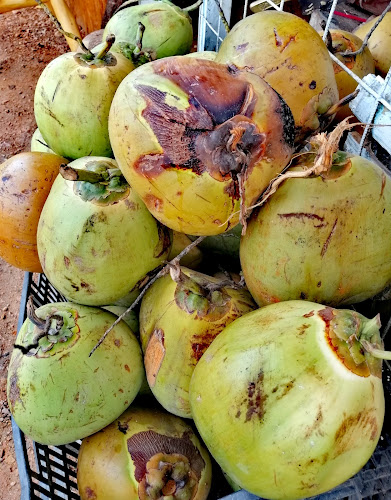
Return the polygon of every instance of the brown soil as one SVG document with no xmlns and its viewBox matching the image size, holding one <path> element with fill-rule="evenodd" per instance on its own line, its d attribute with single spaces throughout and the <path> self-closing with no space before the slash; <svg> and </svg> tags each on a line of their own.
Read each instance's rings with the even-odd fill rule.
<svg viewBox="0 0 391 500">
<path fill-rule="evenodd" d="M 40 8 L 28 8 L 0 14 L 0 162 L 20 152 L 29 150 L 31 137 L 36 127 L 33 110 L 34 91 L 37 80 L 46 65 L 57 56 L 67 51 L 68 47 L 62 35 L 58 31 Z M 16 334 L 19 306 L 24 272 L 11 266 L 0 259 L 0 499 L 15 500 L 20 498 L 19 480 L 13 444 L 9 410 L 6 399 L 6 385 L 7 371 L 10 355 Z"/>
</svg>

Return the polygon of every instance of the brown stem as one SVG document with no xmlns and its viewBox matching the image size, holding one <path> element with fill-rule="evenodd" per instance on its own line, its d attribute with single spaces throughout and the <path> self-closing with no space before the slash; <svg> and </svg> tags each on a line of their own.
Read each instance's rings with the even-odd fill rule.
<svg viewBox="0 0 391 500">
<path fill-rule="evenodd" d="M 63 325 L 63 318 L 59 315 L 55 314 L 48 315 L 44 321 L 35 314 L 35 308 L 33 302 L 33 298 L 30 294 L 27 304 L 27 316 L 30 321 L 39 329 L 39 333 L 33 337 L 32 341 L 29 345 L 25 346 L 15 344 L 14 347 L 20 349 L 23 354 L 28 354 L 31 349 L 38 348 L 39 344 L 39 340 L 49 334 L 53 335 L 59 332 Z M 56 326 L 56 330 L 54 331 L 50 329 L 51 321 L 52 319 L 56 319 L 58 322 Z"/>
<path fill-rule="evenodd" d="M 220 17 L 225 28 L 227 33 L 231 32 L 230 31 L 230 27 L 228 22 L 226 18 L 222 8 L 219 2 L 219 0 L 214 0 L 218 10 Z"/>
<path fill-rule="evenodd" d="M 364 39 L 361 47 L 357 50 L 353 52 L 351 52 L 348 50 L 342 53 L 339 54 L 342 56 L 355 56 L 361 54 L 364 50 L 368 43 L 369 39 L 373 33 L 376 28 L 383 19 L 388 11 L 391 9 L 391 2 L 390 2 L 367 34 Z"/>
<path fill-rule="evenodd" d="M 137 31 L 135 48 L 133 52 L 134 55 L 136 56 L 142 52 L 142 42 L 145 30 L 145 25 L 140 22 L 138 22 L 138 31 Z"/>
<path fill-rule="evenodd" d="M 100 51 L 96 57 L 96 59 L 98 59 L 100 60 L 104 58 L 107 53 L 108 53 L 115 41 L 115 36 L 116 35 L 110 34 L 106 37 L 105 44 L 105 45 Z"/>
<path fill-rule="evenodd" d="M 71 181 L 81 181 L 93 183 L 96 183 L 108 181 L 109 177 L 108 173 L 98 173 L 93 171 L 75 168 L 65 164 L 60 165 L 60 173 L 64 179 Z"/>
<path fill-rule="evenodd" d="M 55 24 L 57 28 L 64 37 L 73 39 L 74 40 L 78 43 L 81 49 L 86 53 L 93 59 L 94 58 L 94 54 L 85 46 L 81 38 L 73 34 L 74 33 L 67 32 L 63 29 L 60 23 L 57 18 L 53 15 L 47 6 L 40 0 L 35 0 L 37 4 L 41 6 L 45 12 L 54 23 Z"/>
<path fill-rule="evenodd" d="M 328 117 L 326 116 L 330 116 L 334 114 L 342 107 L 353 100 L 358 94 L 360 90 L 358 87 L 355 91 L 339 100 L 338 102 L 329 108 L 323 116 Z"/>
<path fill-rule="evenodd" d="M 105 332 L 97 343 L 90 352 L 89 357 L 94 353 L 97 348 L 101 345 L 107 336 L 116 325 L 132 310 L 136 307 L 152 284 L 156 281 L 161 277 L 165 276 L 170 270 L 172 266 L 176 266 L 185 255 L 186 255 L 195 247 L 205 239 L 205 236 L 200 236 L 190 244 L 186 247 L 173 259 L 169 262 L 149 281 L 145 285 L 141 292 L 135 300 L 116 320 Z"/>
</svg>

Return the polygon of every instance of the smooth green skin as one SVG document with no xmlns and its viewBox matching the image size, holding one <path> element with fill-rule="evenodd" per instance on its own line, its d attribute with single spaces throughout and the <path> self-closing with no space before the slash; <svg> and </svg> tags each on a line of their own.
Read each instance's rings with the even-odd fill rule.
<svg viewBox="0 0 391 500">
<path fill-rule="evenodd" d="M 193 500 L 205 500 L 210 488 L 212 467 L 208 453 L 194 433 L 190 426 L 180 419 L 165 412 L 152 409 L 132 407 L 127 410 L 119 419 L 98 433 L 83 440 L 78 459 L 78 469 L 77 476 L 79 492 L 82 500 L 90 499 L 92 490 L 95 500 L 139 500 L 138 491 L 138 483 L 134 476 L 135 468 L 127 447 L 127 440 L 135 434 L 149 430 L 169 436 L 179 438 L 188 433 L 190 439 L 199 451 L 205 463 L 197 493 Z M 125 434 L 118 429 L 119 423 L 122 429 L 128 427 Z"/>
<path fill-rule="evenodd" d="M 84 202 L 74 191 L 73 181 L 64 180 L 60 174 L 55 181 L 42 211 L 38 225 L 37 238 L 38 253 L 44 272 L 52 284 L 68 299 L 82 304 L 101 306 L 112 304 L 126 295 L 141 278 L 164 262 L 168 255 L 170 246 L 162 253 L 162 236 L 159 232 L 157 221 L 151 215 L 139 197 L 130 190 L 127 197 L 114 204 L 100 206 L 92 202 Z M 70 165 L 76 168 L 83 168 L 88 162 L 101 160 L 117 166 L 114 160 L 96 157 L 87 157 L 74 161 Z"/>
<path fill-rule="evenodd" d="M 110 423 L 126 409 L 136 396 L 142 383 L 144 373 L 140 347 L 134 335 L 123 321 L 118 324 L 90 358 L 89 353 L 109 326 L 116 320 L 115 315 L 99 309 L 70 303 L 57 303 L 43 306 L 36 310 L 36 314 L 43 319 L 54 311 L 77 311 L 78 317 L 76 321 L 80 331 L 64 343 L 56 343 L 52 350 L 38 356 L 25 355 L 18 349 L 13 350 L 9 366 L 7 391 L 9 406 L 17 424 L 27 436 L 42 444 L 59 445 L 75 441 L 98 431 Z M 17 337 L 16 344 L 29 345 L 30 341 L 24 341 L 31 321 L 26 319 Z"/>
<path fill-rule="evenodd" d="M 135 335 L 138 336 L 139 334 L 139 323 L 138 316 L 134 310 L 130 310 L 122 319 L 126 323 Z M 127 309 L 127 307 L 121 306 L 109 305 L 102 308 L 118 316 L 124 313 Z"/>
<path fill-rule="evenodd" d="M 30 150 L 33 152 L 45 152 L 55 154 L 53 150 L 49 147 L 44 144 L 46 144 L 44 139 L 38 128 L 37 128 L 33 134 L 31 140 L 31 145 Z"/>
<path fill-rule="evenodd" d="M 391 282 L 391 180 L 378 166 L 363 158 L 351 155 L 351 168 L 337 179 L 324 179 L 317 177 L 302 179 L 287 179 L 258 213 L 254 213 L 240 244 L 240 256 L 243 273 L 250 292 L 260 306 L 275 302 L 301 298 L 335 306 L 360 302 L 377 294 Z"/>
<path fill-rule="evenodd" d="M 108 131 L 108 119 L 111 103 L 118 86 L 125 76 L 131 72 L 134 68 L 133 64 L 120 54 L 115 54 L 116 65 L 90 66 L 77 60 L 80 54 L 71 52 L 59 56 L 47 65 L 38 80 L 35 92 L 34 103 L 35 119 L 44 139 L 57 154 L 72 159 L 90 155 L 112 157 L 112 153 Z"/>
<path fill-rule="evenodd" d="M 104 30 L 102 41 L 110 34 L 114 34 L 116 38 L 116 43 L 121 42 L 126 42 L 132 45 L 136 43 L 138 27 L 138 22 L 142 22 L 145 27 L 145 30 L 142 42 L 143 48 L 155 50 L 157 59 L 170 56 L 187 54 L 190 51 L 193 40 L 193 30 L 190 18 L 188 14 L 178 7 L 169 2 L 160 2 L 146 4 L 136 5 L 121 10 L 113 16 L 108 22 Z"/>
<path fill-rule="evenodd" d="M 192 312 L 181 309 L 177 304 L 175 292 L 178 284 L 168 275 L 157 280 L 147 292 L 142 301 L 139 318 L 140 322 L 140 336 L 148 382 L 152 392 L 161 405 L 169 412 L 182 417 L 191 418 L 189 399 L 189 386 L 192 375 L 200 355 L 198 349 L 206 349 L 205 345 L 214 342 L 214 338 L 230 323 L 242 315 L 254 310 L 255 305 L 248 291 L 244 289 L 237 290 L 227 287 L 222 288 L 231 297 L 225 309 L 214 318 L 217 309 L 212 305 L 205 316 L 198 315 L 196 310 Z M 154 364 L 154 355 L 156 351 L 148 352 L 148 342 L 156 330 L 162 330 L 164 337 L 163 345 L 164 355 L 159 368 L 159 363 Z M 194 279 L 200 276 L 212 283 L 218 283 L 222 281 L 182 267 L 184 273 Z"/>
<path fill-rule="evenodd" d="M 380 436 L 384 414 L 384 399 L 381 379 L 375 376 L 361 377 L 348 370 L 336 356 L 325 338 L 325 323 L 317 313 L 326 306 L 304 301 L 289 301 L 261 308 L 240 318 L 227 327 L 212 344 L 195 368 L 190 387 L 190 402 L 194 420 L 204 442 L 222 468 L 238 485 L 254 494 L 270 499 L 287 500 L 301 499 L 320 494 L 343 482 L 360 470 L 373 453 Z"/>
<path fill-rule="evenodd" d="M 238 224 L 233 228 L 225 233 L 220 234 L 212 236 L 208 236 L 200 243 L 199 247 L 204 250 L 213 254 L 221 255 L 235 260 L 239 260 L 239 254 L 241 235 L 242 229 L 242 225 Z"/>
</svg>

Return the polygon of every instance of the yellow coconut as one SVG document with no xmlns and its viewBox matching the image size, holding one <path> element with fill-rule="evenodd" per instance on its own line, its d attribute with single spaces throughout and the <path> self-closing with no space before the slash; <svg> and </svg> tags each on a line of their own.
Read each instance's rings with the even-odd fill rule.
<svg viewBox="0 0 391 500">
<path fill-rule="evenodd" d="M 386 75 L 391 65 L 391 12 L 388 12 L 380 23 L 375 29 L 368 42 L 368 47 L 374 59 L 376 69 L 382 76 Z M 354 31 L 354 34 L 363 40 L 380 16 L 379 16 L 361 25 Z"/>
<path fill-rule="evenodd" d="M 332 46 L 331 50 L 337 58 L 347 66 L 353 73 L 362 78 L 368 74 L 375 72 L 375 64 L 370 50 L 366 46 L 363 52 L 355 56 L 343 56 L 342 54 L 346 51 L 354 52 L 361 48 L 362 44 L 362 40 L 357 36 L 344 30 L 336 29 L 331 29 L 330 32 L 332 39 Z M 345 97 L 354 92 L 358 84 L 356 80 L 351 76 L 340 66 L 334 62 L 334 71 L 340 99 Z M 337 112 L 335 117 L 336 121 L 341 121 L 352 114 L 348 103 Z"/>
</svg>

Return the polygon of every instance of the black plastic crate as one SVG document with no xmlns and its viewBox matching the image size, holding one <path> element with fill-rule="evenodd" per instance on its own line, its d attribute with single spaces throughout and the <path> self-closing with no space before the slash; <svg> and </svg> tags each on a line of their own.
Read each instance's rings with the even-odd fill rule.
<svg viewBox="0 0 391 500">
<path fill-rule="evenodd" d="M 77 488 L 77 459 L 81 441 L 62 446 L 46 446 L 36 443 L 25 437 L 13 420 L 12 422 L 13 435 L 21 486 L 21 500 L 35 499 L 56 500 L 79 500 L 79 496 Z M 386 406 L 386 416 L 381 437 L 377 447 L 371 458 L 359 473 L 349 480 L 331 491 L 312 498 L 322 500 L 391 500 L 391 423 L 390 419 L 391 411 L 391 371 L 387 363 L 384 364 L 383 378 Z M 49 282 L 45 275 L 34 275 L 26 272 L 23 286 L 18 323 L 18 332 L 26 317 L 26 306 L 28 297 L 32 295 L 35 307 L 51 302 L 64 301 L 63 297 Z M 242 491 L 225 496 L 225 500 L 255 500 L 260 497 Z M 210 496 L 211 500 L 223 496 L 227 493 L 226 486 L 221 484 L 214 484 Z M 373 313 L 373 303 L 363 303 L 363 313 Z M 217 474 L 217 481 L 224 482 L 223 478 Z M 388 342 L 385 338 L 386 349 Z M 385 318 L 381 319 L 385 323 Z"/>
</svg>

